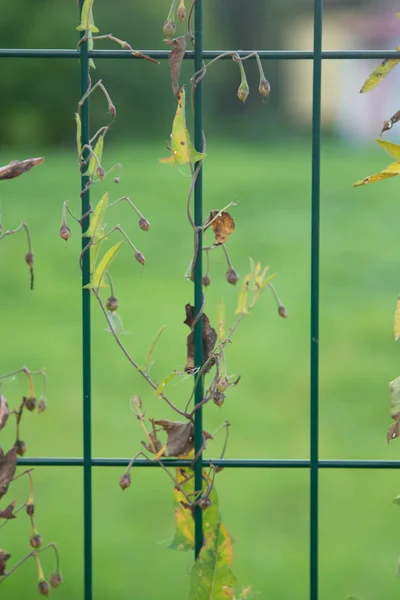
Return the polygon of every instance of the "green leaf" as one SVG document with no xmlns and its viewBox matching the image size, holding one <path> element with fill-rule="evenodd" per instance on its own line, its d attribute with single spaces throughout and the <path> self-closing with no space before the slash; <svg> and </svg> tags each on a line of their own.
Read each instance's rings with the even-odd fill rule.
<svg viewBox="0 0 400 600">
<path fill-rule="evenodd" d="M 400 59 L 385 59 L 370 75 L 364 84 L 359 93 L 364 93 L 370 91 L 376 87 L 397 65 L 400 61 Z M 400 51 L 400 46 L 396 47 L 396 51 Z"/>
<path fill-rule="evenodd" d="M 247 306 L 248 302 L 248 293 L 249 285 L 251 278 L 251 272 L 245 276 L 243 281 L 238 300 L 238 305 L 235 314 L 240 314 L 245 315 L 249 313 Z"/>
<path fill-rule="evenodd" d="M 234 596 L 234 589 L 236 585 L 236 579 L 231 570 L 231 564 L 229 560 L 230 555 L 231 541 L 223 525 L 219 522 L 213 531 L 213 535 L 207 538 L 198 558 L 193 567 L 191 575 L 191 586 L 189 600 L 225 600 Z"/>
<path fill-rule="evenodd" d="M 164 392 L 166 386 L 178 373 L 174 371 L 174 372 L 168 375 L 157 387 L 154 391 L 155 394 L 161 397 L 161 396 Z"/>
<path fill-rule="evenodd" d="M 90 31 L 94 33 L 99 32 L 99 29 L 95 26 L 94 22 L 92 9 L 94 0 L 85 0 L 82 8 L 81 15 L 81 23 L 76 28 L 77 31 L 83 31 L 87 32 Z"/>
<path fill-rule="evenodd" d="M 85 237 L 91 237 L 95 238 L 99 232 L 103 224 L 104 218 L 108 203 L 109 199 L 109 194 L 107 191 L 101 198 L 96 206 L 91 218 L 90 224 L 87 230 L 83 235 Z"/>
<path fill-rule="evenodd" d="M 77 127 L 76 136 L 77 149 L 78 155 L 78 159 L 81 160 L 81 153 L 82 155 L 81 148 L 81 121 L 79 113 L 75 113 L 76 129 Z"/>
<path fill-rule="evenodd" d="M 400 496 L 398 496 L 393 499 L 393 503 L 400 505 Z"/>
<path fill-rule="evenodd" d="M 97 140 L 96 144 L 89 162 L 88 171 L 83 175 L 93 178 L 97 170 L 98 164 L 99 163 L 101 164 L 102 157 L 104 146 L 104 135 L 100 135 Z M 98 163 L 95 157 L 97 157 Z"/>
<path fill-rule="evenodd" d="M 205 154 L 196 151 L 191 142 L 189 133 L 186 126 L 185 111 L 185 91 L 183 87 L 178 94 L 178 105 L 173 123 L 171 138 L 171 146 L 172 156 L 164 159 L 160 159 L 160 162 L 168 164 L 169 163 L 174 163 L 178 166 L 185 164 L 193 164 L 205 158 Z"/>
<path fill-rule="evenodd" d="M 117 335 L 124 334 L 129 334 L 129 332 L 128 332 L 124 329 L 122 321 L 117 311 L 112 311 L 114 312 L 107 311 L 108 316 L 109 320 L 112 324 L 113 330 L 109 327 L 105 329 L 106 332 L 111 333 L 114 331 Z"/>
<path fill-rule="evenodd" d="M 174 550 L 187 551 L 194 549 L 194 522 L 191 509 L 184 505 L 188 503 L 187 496 L 193 501 L 194 497 L 194 483 L 193 470 L 186 468 L 177 468 L 176 473 L 176 481 L 182 489 L 174 488 L 174 503 L 175 507 L 174 511 L 176 528 L 174 538 L 169 548 Z M 205 538 L 210 537 L 220 519 L 218 496 L 214 485 L 208 497 L 212 504 L 203 511 L 203 531 Z M 203 470 L 204 483 L 203 484 L 203 495 L 206 494 L 208 485 L 206 485 L 211 483 L 206 471 L 207 470 Z"/>
<path fill-rule="evenodd" d="M 400 161 L 400 145 L 377 138 L 376 140 L 379 145 L 393 158 L 397 161 Z"/>
<path fill-rule="evenodd" d="M 146 362 L 144 366 L 139 368 L 146 373 L 148 373 L 152 365 L 152 360 L 155 348 L 158 341 L 161 335 L 165 329 L 167 325 L 163 325 L 157 333 L 148 351 L 147 357 L 146 358 Z"/>
<path fill-rule="evenodd" d="M 93 275 L 91 283 L 83 287 L 88 289 L 92 289 L 96 290 L 100 287 L 106 287 L 103 281 L 105 274 L 109 267 L 111 263 L 115 258 L 123 243 L 124 242 L 120 241 L 107 251 L 102 258 Z"/>
</svg>

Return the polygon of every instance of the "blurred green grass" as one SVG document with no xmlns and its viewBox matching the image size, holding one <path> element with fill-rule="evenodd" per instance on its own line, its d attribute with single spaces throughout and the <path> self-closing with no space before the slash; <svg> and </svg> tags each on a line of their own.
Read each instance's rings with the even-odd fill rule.
<svg viewBox="0 0 400 600">
<path fill-rule="evenodd" d="M 207 405 L 204 418 L 206 430 L 212 431 L 225 419 L 232 424 L 227 457 L 306 458 L 309 454 L 309 336 L 311 144 L 290 140 L 266 147 L 226 144 L 210 139 L 204 169 L 204 211 L 221 208 L 233 199 L 240 203 L 232 210 L 238 227 L 228 242 L 232 260 L 241 277 L 247 272 L 249 255 L 278 274 L 275 284 L 289 314 L 287 321 L 279 318 L 272 297 L 265 295 L 237 332 L 228 353 L 228 371 L 243 375 L 239 387 L 230 390 L 223 409 Z M 353 191 L 352 182 L 384 167 L 386 159 L 378 149 L 361 150 L 325 140 L 322 151 L 321 228 L 320 433 L 320 458 L 397 459 L 399 445 L 386 446 L 385 433 L 390 421 L 388 382 L 399 374 L 397 351 L 391 330 L 398 286 L 398 190 L 396 180 Z M 49 375 L 48 412 L 25 416 L 22 431 L 30 456 L 80 456 L 82 452 L 80 252 L 79 230 L 70 223 L 73 234 L 67 245 L 58 237 L 62 202 L 69 198 L 72 211 L 79 212 L 79 178 L 73 153 L 50 150 L 43 165 L 12 182 L 1 182 L 3 228 L 14 228 L 25 218 L 31 227 L 36 263 L 36 290 L 30 293 L 23 240 L 13 235 L 0 246 L 2 374 L 26 364 L 33 369 L 46 367 Z M 185 364 L 186 336 L 184 305 L 192 299 L 192 285 L 183 278 L 190 259 L 192 239 L 185 215 L 185 202 L 189 181 L 172 168 L 157 163 L 166 152 L 158 146 L 144 143 L 108 151 L 106 167 L 120 161 L 125 166 L 118 186 L 110 179 L 93 189 L 93 204 L 107 188 L 114 198 L 128 194 L 153 225 L 149 233 L 142 232 L 127 205 L 109 209 L 108 224 L 121 223 L 147 258 L 145 269 L 136 263 L 126 246 L 112 268 L 122 319 L 128 332 L 123 340 L 140 363 L 160 325 L 168 325 L 157 347 L 154 377 L 159 380 Z M 94 600 L 139 598 L 143 600 L 187 598 L 190 557 L 165 549 L 174 529 L 170 482 L 158 469 L 132 471 L 133 486 L 122 495 L 117 482 L 123 469 L 95 468 L 94 473 Z M 261 598 L 305 600 L 308 596 L 308 474 L 306 470 L 225 470 L 216 478 L 224 521 L 235 539 L 235 572 L 240 582 L 261 592 Z M 395 567 L 400 545 L 395 526 L 398 508 L 390 502 L 400 489 L 396 471 L 326 471 L 321 472 L 320 534 L 321 600 L 332 600 L 354 594 L 366 600 L 391 600 L 399 588 Z M 134 372 L 108 333 L 97 306 L 93 303 L 93 456 L 132 456 L 139 448 L 143 436 L 128 406 L 132 394 L 141 394 L 149 417 L 168 418 L 174 416 Z M 65 582 L 55 594 L 60 600 L 83 599 L 82 506 L 82 474 L 80 469 L 40 468 L 35 470 L 36 524 L 45 540 L 58 540 Z M 223 296 L 229 322 L 233 322 L 238 290 L 225 282 L 223 253 L 212 253 L 206 312 L 214 324 L 219 298 Z M 3 584 L 2 593 L 7 600 L 36 598 L 34 564 L 26 564 L 17 575 Z M 28 550 L 29 524 L 23 515 L 2 530 L 1 547 L 13 553 L 13 560 Z M 169 396 L 182 405 L 190 392 L 190 381 L 169 385 Z M 10 403 L 17 403 L 25 381 L 4 384 L 4 392 Z M 8 497 L 25 499 L 28 485 L 18 480 Z M 223 442 L 219 438 L 208 447 L 209 455 L 217 455 Z M 11 442 L 11 433 L 2 432 L 2 447 Z M 17 157 L 2 154 L 1 165 Z M 48 574 L 52 567 L 50 555 L 45 561 Z"/>
</svg>

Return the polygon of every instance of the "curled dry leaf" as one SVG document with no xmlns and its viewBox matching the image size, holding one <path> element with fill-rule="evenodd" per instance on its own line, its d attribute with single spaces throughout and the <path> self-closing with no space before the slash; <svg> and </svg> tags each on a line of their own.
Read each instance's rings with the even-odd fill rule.
<svg viewBox="0 0 400 600">
<path fill-rule="evenodd" d="M 44 161 L 44 156 L 39 158 L 33 158 L 27 159 L 23 161 L 12 161 L 7 165 L 0 168 L 0 180 L 11 179 L 19 176 L 22 174 L 27 172 L 36 166 Z"/>
<path fill-rule="evenodd" d="M 388 444 L 392 440 L 400 436 L 400 377 L 399 377 L 392 381 L 391 381 L 389 385 L 391 401 L 391 406 L 390 408 L 391 416 L 394 422 L 389 428 L 387 432 L 387 438 Z"/>
<path fill-rule="evenodd" d="M 208 318 L 206 314 L 203 314 L 203 331 L 202 335 L 203 345 L 203 362 L 206 362 L 210 357 L 213 351 L 217 337 L 217 333 L 211 326 Z M 185 371 L 190 371 L 194 369 L 194 332 L 192 331 L 187 338 L 187 364 L 185 367 Z M 184 322 L 187 325 L 192 329 L 194 321 L 194 307 L 189 304 L 185 305 L 186 314 L 186 318 Z M 207 373 L 213 365 L 215 361 L 210 361 L 210 364 L 205 367 L 203 374 Z"/>
<path fill-rule="evenodd" d="M 228 237 L 235 229 L 235 223 L 233 218 L 228 212 L 224 211 L 221 212 L 216 210 L 210 212 L 208 221 L 211 225 L 213 231 L 215 235 L 215 244 L 218 245 L 223 244 L 227 241 Z"/>
<path fill-rule="evenodd" d="M 0 464 L 0 500 L 7 492 L 10 481 L 13 479 L 16 469 L 17 453 L 14 446 L 4 457 L 4 453 L 1 449 Z"/>
<path fill-rule="evenodd" d="M 7 506 L 4 510 L 0 510 L 0 519 L 4 519 L 8 520 L 16 518 L 14 514 L 14 510 L 16 503 L 15 499 L 12 503 Z"/>
<path fill-rule="evenodd" d="M 9 414 L 9 410 L 7 402 L 4 396 L 0 394 L 0 430 L 3 429 L 7 422 Z"/>
<path fill-rule="evenodd" d="M 167 434 L 167 456 L 171 457 L 186 456 L 194 449 L 194 425 L 190 422 L 176 422 L 168 420 L 152 420 L 150 421 L 155 425 L 160 426 Z M 203 431 L 204 440 L 213 439 L 209 432 Z M 156 439 L 161 448 L 161 444 L 157 438 Z"/>
<path fill-rule="evenodd" d="M 163 41 L 166 43 L 173 46 L 173 48 L 169 55 L 169 63 L 171 75 L 172 90 L 176 97 L 180 91 L 179 79 L 182 63 L 186 50 L 186 36 L 181 36 L 172 40 L 166 39 Z"/>
<path fill-rule="evenodd" d="M 0 576 L 2 576 L 5 574 L 6 570 L 6 564 L 7 560 L 11 557 L 11 555 L 1 550 L 0 551 Z"/>
</svg>

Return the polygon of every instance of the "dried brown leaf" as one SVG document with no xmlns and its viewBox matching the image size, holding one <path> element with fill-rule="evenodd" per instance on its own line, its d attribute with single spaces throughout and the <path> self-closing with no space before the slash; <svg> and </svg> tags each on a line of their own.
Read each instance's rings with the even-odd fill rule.
<svg viewBox="0 0 400 600">
<path fill-rule="evenodd" d="M 7 506 L 4 510 L 0 510 L 0 519 L 5 519 L 9 520 L 17 517 L 13 514 L 16 504 L 16 503 L 15 499 L 12 503 Z"/>
<path fill-rule="evenodd" d="M 0 576 L 2 576 L 5 574 L 6 570 L 6 564 L 7 560 L 11 557 L 11 555 L 1 550 L 0 551 Z"/>
<path fill-rule="evenodd" d="M 393 416 L 394 421 L 387 431 L 387 442 L 389 443 L 400 436 L 400 414 Z"/>
<path fill-rule="evenodd" d="M 194 425 L 190 422 L 185 423 L 183 422 L 176 422 L 168 420 L 152 420 L 153 424 L 161 427 L 167 434 L 167 456 L 171 457 L 186 456 L 194 449 Z M 213 439 L 210 433 L 203 430 L 203 433 L 205 440 L 209 439 Z"/>
<path fill-rule="evenodd" d="M 186 36 L 181 36 L 172 40 L 166 39 L 165 38 L 164 42 L 173 46 L 173 48 L 169 55 L 169 63 L 171 75 L 172 90 L 175 96 L 177 96 L 180 90 L 179 79 L 182 63 L 186 50 Z"/>
<path fill-rule="evenodd" d="M 7 492 L 10 481 L 13 479 L 16 469 L 17 454 L 15 446 L 4 456 L 3 451 L 0 460 L 0 500 Z"/>
<path fill-rule="evenodd" d="M 0 180 L 11 179 L 19 176 L 22 174 L 27 172 L 36 166 L 44 161 L 44 157 L 37 158 L 30 158 L 23 161 L 12 161 L 7 165 L 0 167 Z"/>
<path fill-rule="evenodd" d="M 209 224 L 212 220 L 211 226 L 213 231 L 215 235 L 215 245 L 223 244 L 227 241 L 228 237 L 235 229 L 235 223 L 233 218 L 228 212 L 224 211 L 221 212 L 216 210 L 210 211 L 209 220 Z"/>
<path fill-rule="evenodd" d="M 7 422 L 9 414 L 9 410 L 7 402 L 4 396 L 0 394 L 0 430 L 4 428 Z"/>
<path fill-rule="evenodd" d="M 157 435 L 155 431 L 151 431 L 149 435 L 150 439 L 151 439 L 152 445 L 149 443 L 145 443 L 143 442 L 144 447 L 150 452 L 156 454 L 162 449 L 162 445 L 160 441 L 158 440 Z"/>
<path fill-rule="evenodd" d="M 206 362 L 212 354 L 217 338 L 217 333 L 211 326 L 208 318 L 206 314 L 203 314 L 203 332 L 202 336 L 203 344 L 203 362 Z M 185 371 L 190 371 L 194 369 L 194 332 L 192 331 L 187 338 L 187 364 L 185 367 Z M 186 318 L 184 322 L 187 325 L 192 328 L 194 321 L 194 307 L 189 304 L 185 305 L 186 314 Z M 209 365 L 204 369 L 203 373 L 207 373 L 213 365 L 215 361 L 211 361 Z"/>
</svg>

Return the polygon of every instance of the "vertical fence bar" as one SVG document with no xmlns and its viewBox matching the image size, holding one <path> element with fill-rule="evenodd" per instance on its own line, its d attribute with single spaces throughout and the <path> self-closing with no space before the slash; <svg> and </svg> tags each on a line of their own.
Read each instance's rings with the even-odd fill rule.
<svg viewBox="0 0 400 600">
<path fill-rule="evenodd" d="M 202 168 L 196 180 L 194 191 L 194 222 L 198 230 L 198 249 L 194 273 L 194 288 L 195 316 L 200 312 L 203 302 L 202 275 L 202 232 L 200 228 L 203 220 L 202 197 Z M 195 7 L 195 49 L 194 68 L 196 73 L 202 68 L 203 58 L 203 13 L 202 0 L 197 0 Z M 203 140 L 202 105 L 202 81 L 196 88 L 194 100 L 195 120 L 195 134 L 194 138 L 196 151 L 201 152 Z M 194 329 L 195 357 L 195 369 L 200 369 L 203 363 L 202 318 L 200 318 Z M 195 509 L 195 557 L 197 558 L 203 544 L 202 510 L 198 505 Z M 202 409 L 200 407 L 195 416 L 195 454 L 199 451 L 203 443 Z M 202 490 L 202 454 L 195 463 L 195 491 Z M 204 380 L 203 375 L 198 381 L 195 392 L 195 404 L 202 402 Z"/>
<path fill-rule="evenodd" d="M 89 289 L 82 289 L 82 364 L 83 386 L 83 466 L 84 488 L 84 600 L 92 600 L 92 588 L 93 584 L 92 569 L 92 483 L 91 446 L 91 330 L 90 293 Z M 80 46 L 81 98 L 88 89 L 89 85 L 89 67 L 88 42 L 83 42 Z M 81 115 L 82 126 L 81 135 L 81 145 L 89 144 L 90 136 L 89 111 L 89 99 L 82 104 Z M 84 253 L 82 260 L 82 286 L 90 282 L 90 249 Z M 82 216 L 88 213 L 90 206 L 90 193 L 88 189 L 82 194 L 81 203 Z M 82 174 L 87 169 L 87 165 L 82 167 L 81 186 L 82 191 L 86 188 L 90 179 Z M 82 220 L 82 233 L 86 231 L 89 225 L 89 215 Z M 82 250 L 88 242 L 88 238 L 82 238 Z M 88 150 L 84 151 L 84 158 L 88 158 Z M 80 0 L 81 9 L 84 1 Z M 81 39 L 85 33 L 81 33 Z"/>
<path fill-rule="evenodd" d="M 310 600 L 318 600 L 318 459 L 319 422 L 318 418 L 319 390 L 319 264 L 320 242 L 320 157 L 321 135 L 321 68 L 323 9 L 323 0 L 314 0 L 314 44 L 313 67 L 313 105 L 312 128 L 312 215 L 311 238 L 311 298 L 310 359 Z"/>
</svg>

